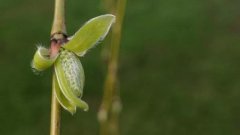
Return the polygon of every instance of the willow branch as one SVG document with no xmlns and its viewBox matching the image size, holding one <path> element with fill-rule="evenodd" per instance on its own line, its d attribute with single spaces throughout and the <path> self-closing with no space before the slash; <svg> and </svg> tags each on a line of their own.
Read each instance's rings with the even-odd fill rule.
<svg viewBox="0 0 240 135">
<path fill-rule="evenodd" d="M 55 0 L 55 4 L 54 17 L 53 24 L 51 32 L 51 47 L 54 45 L 58 45 L 60 46 L 64 40 L 66 36 L 65 16 L 65 0 Z M 60 106 L 56 98 L 55 93 L 54 86 L 52 89 L 52 95 L 51 112 L 51 118 L 50 131 L 50 135 L 60 135 Z"/>
<path fill-rule="evenodd" d="M 50 135 L 60 135 L 60 106 L 55 96 L 54 87 L 52 87 L 52 96 L 51 111 L 51 122 Z M 54 84 L 54 79 L 53 82 Z"/>
<path fill-rule="evenodd" d="M 116 86 L 118 81 L 117 70 L 118 72 L 118 66 L 119 52 L 121 37 L 122 28 L 122 24 L 125 12 L 125 8 L 126 2 L 128 0 L 118 0 L 117 3 L 115 10 L 113 10 L 109 8 L 110 12 L 112 12 L 117 15 L 116 16 L 116 20 L 115 24 L 112 29 L 110 53 L 110 56 L 108 66 L 107 75 L 104 86 L 104 92 L 101 106 L 98 114 L 100 123 L 100 135 L 118 135 L 119 133 L 119 129 L 118 118 L 121 108 L 120 96 Z"/>
<path fill-rule="evenodd" d="M 54 17 L 52 29 L 51 31 L 51 35 L 53 35 L 57 33 L 64 34 L 66 34 L 65 18 L 65 0 L 55 0 L 55 4 Z"/>
</svg>

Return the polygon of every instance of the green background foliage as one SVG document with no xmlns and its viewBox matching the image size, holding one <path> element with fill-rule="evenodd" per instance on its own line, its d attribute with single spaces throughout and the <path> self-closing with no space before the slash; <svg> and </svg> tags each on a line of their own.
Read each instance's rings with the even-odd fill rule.
<svg viewBox="0 0 240 135">
<path fill-rule="evenodd" d="M 239 126 L 240 122 L 240 65 L 239 61 L 240 57 L 240 13 L 240 0 L 164 0 L 129 0 L 124 23 L 120 57 L 120 86 L 123 105 L 123 111 L 121 115 L 121 135 L 236 135 L 240 134 Z M 34 75 L 29 67 L 37 44 L 41 43 L 48 47 L 52 22 L 54 1 L 50 0 L 0 0 L 0 96 L 0 135 L 44 135 L 49 134 L 51 87 L 51 69 L 39 75 Z M 73 117 L 67 111 L 62 111 L 62 135 L 97 135 L 99 127 L 96 116 L 100 103 L 106 66 L 101 60 L 102 44 L 89 51 L 81 60 L 85 70 L 86 82 L 83 99 L 89 103 L 90 109 L 88 113 L 79 110 Z M 86 20 L 104 13 L 101 9 L 99 0 L 68 0 L 66 4 L 66 22 L 69 35 L 73 34 Z"/>
</svg>

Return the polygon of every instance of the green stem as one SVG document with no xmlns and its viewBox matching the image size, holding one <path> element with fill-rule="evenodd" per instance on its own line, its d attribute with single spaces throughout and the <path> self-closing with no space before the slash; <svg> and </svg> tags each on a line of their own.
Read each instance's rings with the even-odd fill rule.
<svg viewBox="0 0 240 135">
<path fill-rule="evenodd" d="M 60 135 L 60 119 L 61 121 L 60 114 L 60 106 L 57 100 L 55 94 L 55 90 L 53 86 L 52 88 L 52 96 L 51 111 L 51 122 L 50 135 Z"/>
<path fill-rule="evenodd" d="M 66 30 L 65 21 L 65 0 L 55 0 L 55 4 L 54 17 L 53 24 L 51 32 L 51 36 L 53 36 L 55 34 L 62 34 L 66 35 L 67 34 Z"/>
<path fill-rule="evenodd" d="M 109 9 L 107 9 L 112 11 L 109 11 L 115 14 L 116 14 L 116 21 L 112 29 L 112 35 L 110 45 L 111 43 L 110 53 L 110 57 L 108 65 L 107 76 L 105 82 L 104 88 L 104 92 L 101 106 L 98 114 L 100 123 L 100 135 L 119 135 L 119 115 L 121 108 L 120 96 L 116 86 L 118 81 L 117 73 L 118 69 L 119 50 L 121 38 L 122 24 L 125 12 L 125 7 L 127 0 L 118 0 L 117 3 L 115 10 Z"/>
<path fill-rule="evenodd" d="M 52 45 L 56 44 L 60 46 L 64 40 L 64 39 L 66 36 L 65 16 L 65 0 L 55 0 L 55 7 L 53 24 L 51 32 L 52 43 L 51 46 L 52 48 Z M 56 98 L 55 93 L 54 87 L 53 86 L 52 91 L 51 116 L 50 133 L 50 135 L 60 135 L 60 106 Z M 56 41 L 58 42 L 55 42 Z"/>
</svg>

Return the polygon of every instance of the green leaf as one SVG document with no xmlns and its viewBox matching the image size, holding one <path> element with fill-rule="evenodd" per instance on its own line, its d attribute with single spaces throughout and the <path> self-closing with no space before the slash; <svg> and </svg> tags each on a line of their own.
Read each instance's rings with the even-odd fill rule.
<svg viewBox="0 0 240 135">
<path fill-rule="evenodd" d="M 75 53 L 79 56 L 83 56 L 86 52 L 87 50 L 91 48 L 95 45 L 100 41 L 104 39 L 108 32 L 111 26 L 114 22 L 115 20 L 115 16 L 110 14 L 105 14 L 107 15 L 102 15 L 94 18 L 90 20 L 78 30 L 71 40 L 62 47 Z"/>
<path fill-rule="evenodd" d="M 56 79 L 55 74 L 53 76 L 53 82 L 52 86 L 53 84 L 53 90 L 54 88 L 55 95 L 58 101 L 63 108 L 68 111 L 72 114 L 74 114 L 76 111 L 76 106 L 70 103 L 70 101 L 65 97 L 60 89 L 59 85 Z"/>
<path fill-rule="evenodd" d="M 79 59 L 78 58 L 75 54 L 67 50 L 62 50 L 58 58 L 55 63 L 55 71 L 57 80 L 61 90 L 63 94 L 71 103 L 72 104 L 81 108 L 85 111 L 89 110 L 88 109 L 88 106 L 86 102 L 82 101 L 81 98 L 83 93 L 84 79 L 85 79 L 84 75 L 84 71 Z"/>
<path fill-rule="evenodd" d="M 50 57 L 50 53 L 48 49 L 45 48 L 40 46 L 35 53 L 34 56 L 31 66 L 32 68 L 38 71 L 42 71 L 48 68 L 52 65 L 53 65 L 53 64 L 58 56 L 58 55 L 52 58 Z"/>
</svg>

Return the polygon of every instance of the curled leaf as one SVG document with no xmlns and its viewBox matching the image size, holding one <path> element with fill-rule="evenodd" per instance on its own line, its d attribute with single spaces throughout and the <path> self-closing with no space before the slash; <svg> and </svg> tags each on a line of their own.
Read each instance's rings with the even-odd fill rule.
<svg viewBox="0 0 240 135">
<path fill-rule="evenodd" d="M 79 59 L 78 58 L 75 54 L 67 50 L 62 50 L 55 64 L 55 71 L 57 80 L 61 90 L 63 94 L 71 103 L 72 104 L 81 108 L 85 111 L 89 110 L 88 109 L 88 106 L 86 102 L 82 101 L 81 98 L 83 93 L 84 79 L 84 71 Z"/>
<path fill-rule="evenodd" d="M 53 84 L 53 90 L 54 88 L 55 95 L 58 101 L 63 108 L 68 111 L 72 114 L 74 114 L 76 111 L 76 106 L 70 103 L 70 101 L 65 97 L 60 89 L 59 85 L 56 79 L 55 74 L 53 76 L 53 82 L 52 86 Z"/>
<path fill-rule="evenodd" d="M 69 42 L 64 45 L 63 48 L 67 49 L 75 53 L 79 56 L 83 56 L 87 50 L 91 48 L 95 45 L 100 41 L 104 39 L 108 32 L 111 26 L 114 22 L 115 20 L 115 16 L 110 14 L 105 14 L 107 15 L 102 15 L 94 18 L 90 20 L 84 25 L 79 29 Z"/>
<path fill-rule="evenodd" d="M 38 71 L 42 71 L 50 67 L 55 61 L 57 57 L 58 56 L 56 56 L 52 58 L 50 56 L 49 50 L 45 48 L 40 46 L 41 47 L 38 47 L 36 52 L 35 52 L 33 60 L 31 65 L 33 69 L 37 70 Z"/>
</svg>

